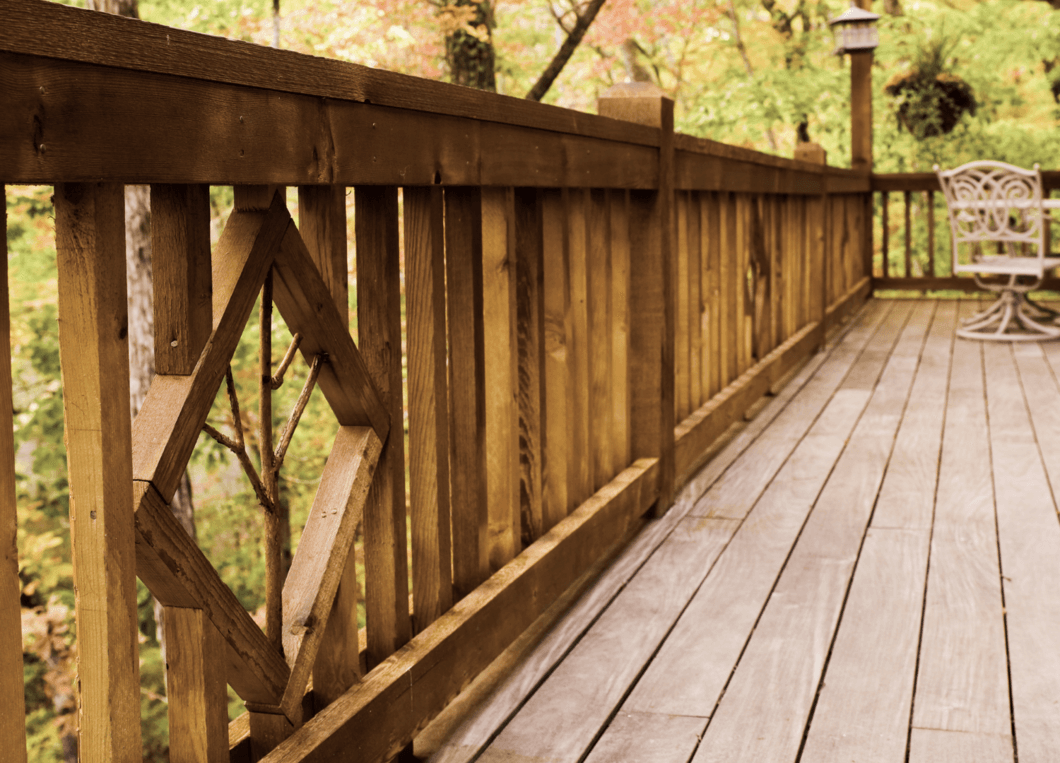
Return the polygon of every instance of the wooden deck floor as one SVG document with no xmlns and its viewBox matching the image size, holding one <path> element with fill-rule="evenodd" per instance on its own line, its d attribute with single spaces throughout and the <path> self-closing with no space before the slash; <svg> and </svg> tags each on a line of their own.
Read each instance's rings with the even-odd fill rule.
<svg viewBox="0 0 1060 763">
<path fill-rule="evenodd" d="M 707 464 L 665 518 L 650 523 L 552 624 L 524 645 L 518 663 L 470 693 L 465 707 L 417 740 L 417 754 L 435 763 L 563 761 L 712 762 L 983 762 L 1060 760 L 1060 524 L 1051 486 L 1060 483 L 1060 342 L 1003 347 L 954 339 L 955 324 L 975 303 L 948 301 L 873 301 Z"/>
</svg>

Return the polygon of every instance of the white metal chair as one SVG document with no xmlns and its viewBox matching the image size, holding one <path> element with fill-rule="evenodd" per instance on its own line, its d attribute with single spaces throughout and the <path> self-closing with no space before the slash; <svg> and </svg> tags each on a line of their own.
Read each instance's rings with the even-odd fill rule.
<svg viewBox="0 0 1060 763">
<path fill-rule="evenodd" d="M 996 161 L 974 161 L 945 172 L 933 166 L 947 201 L 953 246 L 953 272 L 973 272 L 978 287 L 999 293 L 999 298 L 988 308 L 964 322 L 957 336 L 973 339 L 1008 341 L 1032 341 L 1060 337 L 1060 327 L 1051 324 L 1057 313 L 1032 302 L 1026 295 L 1038 287 L 1047 271 L 1060 265 L 1060 257 L 1050 257 L 1046 217 L 1050 208 L 1059 208 L 1060 204 L 1043 198 L 1042 178 L 1037 163 L 1031 171 Z M 983 275 L 1008 276 L 1007 281 L 993 282 L 981 280 Z M 963 258 L 960 254 L 962 244 L 968 252 Z"/>
</svg>

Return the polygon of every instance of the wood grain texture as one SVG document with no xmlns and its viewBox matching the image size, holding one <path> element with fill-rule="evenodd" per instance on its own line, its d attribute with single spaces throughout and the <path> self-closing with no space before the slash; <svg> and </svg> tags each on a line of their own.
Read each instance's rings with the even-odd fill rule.
<svg viewBox="0 0 1060 763">
<path fill-rule="evenodd" d="M 656 131 L 645 127 L 480 91 L 421 79 L 358 65 L 211 37 L 112 15 L 96 16 L 74 8 L 53 8 L 32 0 L 14 0 L 4 6 L 0 50 L 94 63 L 122 69 L 135 69 L 265 89 L 459 115 L 503 123 L 520 124 L 569 133 L 603 137 L 650 146 L 657 144 Z M 40 40 L 54 39 L 52 46 L 42 46 Z"/>
<path fill-rule="evenodd" d="M 370 761 L 394 756 L 451 697 L 497 655 L 595 559 L 624 535 L 630 523 L 643 514 L 655 499 L 657 461 L 646 458 L 637 462 L 525 551 L 505 568 L 420 634 L 403 649 L 366 676 L 364 682 L 307 723 L 265 759 L 263 763 L 326 760 L 342 755 L 354 755 Z"/>
<path fill-rule="evenodd" d="M 324 186 L 303 186 L 298 188 L 298 227 L 307 250 L 331 295 L 340 315 L 349 324 L 349 285 L 347 255 L 347 233 L 345 187 L 337 185 Z"/>
<path fill-rule="evenodd" d="M 169 607 L 164 609 L 166 636 L 166 690 L 168 705 L 170 760 L 174 763 L 210 763 L 229 759 L 229 733 L 227 721 L 227 689 L 225 657 L 225 641 L 202 610 Z"/>
<path fill-rule="evenodd" d="M 572 445 L 572 423 L 569 402 L 572 393 L 571 378 L 573 358 L 569 276 L 567 264 L 569 253 L 563 198 L 559 191 L 543 191 L 542 196 L 542 265 L 545 359 L 544 372 L 545 412 L 543 524 L 542 528 L 545 532 L 566 516 L 572 505 L 572 475 L 574 460 Z"/>
<path fill-rule="evenodd" d="M 820 353 L 803 368 L 792 382 L 765 406 L 752 422 L 742 426 L 741 430 L 681 492 L 678 502 L 665 516 L 647 525 L 584 595 L 491 696 L 488 701 L 452 735 L 431 759 L 431 763 L 467 763 L 490 742 L 498 730 L 566 655 L 612 600 L 685 516 L 700 496 L 742 453 L 748 449 L 785 408 L 826 358 L 828 353 Z"/>
<path fill-rule="evenodd" d="M 519 492 L 522 545 L 527 546 L 544 532 L 543 495 L 544 440 L 546 412 L 544 394 L 545 353 L 542 207 L 539 191 L 516 188 L 514 195 L 518 356 Z"/>
<path fill-rule="evenodd" d="M 773 471 L 762 465 L 764 476 L 756 490 L 731 479 L 721 478 L 692 509 L 691 515 L 702 515 L 705 511 L 745 520 L 623 705 L 624 710 L 711 717 L 727 682 L 809 512 L 871 395 L 855 389 L 836 393 L 836 386 L 856 359 L 858 353 L 834 353 L 797 397 L 801 404 L 787 408 L 772 424 L 780 430 L 776 437 L 761 437 L 736 460 L 726 477 L 741 463 L 760 465 L 759 457 L 779 447 L 785 437 L 793 440 Z M 845 341 L 864 344 L 873 334 L 871 330 L 849 334 Z M 683 679 L 677 684 L 671 678 L 679 673 Z"/>
<path fill-rule="evenodd" d="M 1024 347 L 993 346 L 984 348 L 992 467 L 995 475 L 995 494 L 1007 636 L 1008 662 L 1017 748 L 1021 761 L 1048 761 L 1060 746 L 1052 710 L 1060 701 L 1060 657 L 1056 643 L 1060 640 L 1060 562 L 1055 551 L 1060 541 L 1060 526 L 1040 448 L 1048 448 L 1054 435 L 1031 418 L 1038 405 L 1031 406 L 1032 396 L 1049 394 L 1055 403 L 1058 388 L 1043 359 L 1040 344 Z M 1039 432 L 1045 441 L 1036 441 Z"/>
<path fill-rule="evenodd" d="M 873 527 L 882 528 L 926 529 L 931 527 L 934 509 L 945 409 L 939 402 L 944 399 L 948 388 L 951 356 L 957 319 L 957 304 L 953 302 L 939 302 L 903 418 L 872 522 Z"/>
<path fill-rule="evenodd" d="M 341 427 L 338 432 L 323 472 L 294 557 L 283 587 L 283 652 L 292 672 L 283 696 L 284 715 L 296 717 L 320 647 L 346 563 L 352 549 L 357 528 L 363 517 L 369 489 L 382 446 L 374 431 L 367 427 Z M 357 649 L 351 642 L 346 649 L 355 654 Z"/>
<path fill-rule="evenodd" d="M 566 199 L 570 300 L 571 342 L 568 346 L 571 383 L 567 414 L 571 417 L 572 433 L 571 448 L 572 468 L 571 501 L 575 507 L 593 493 L 595 480 L 591 447 L 594 422 L 592 418 L 590 364 L 589 303 L 595 297 L 588 292 L 587 266 L 589 243 L 588 219 L 589 207 L 589 190 L 574 189 L 567 194 Z"/>
<path fill-rule="evenodd" d="M 25 706 L 24 702 L 20 595 L 21 589 L 18 574 L 16 477 L 13 432 L 12 368 L 10 351 L 0 352 L 0 705 L 6 709 L 0 716 L 0 753 L 14 763 L 26 760 Z M 0 347 L 10 347 L 11 332 L 7 267 L 0 274 Z M 0 247 L 5 263 L 7 258 L 7 238 L 6 234 Z M 0 218 L 3 230 L 7 230 L 6 203 Z M 6 197 L 5 189 L 0 184 L 0 196 Z"/>
<path fill-rule="evenodd" d="M 610 383 L 612 407 L 612 462 L 616 470 L 622 468 L 631 461 L 630 425 L 631 421 L 630 394 L 630 345 L 632 296 L 630 286 L 631 257 L 629 231 L 629 201 L 627 191 L 610 193 L 611 251 L 611 378 Z"/>
<path fill-rule="evenodd" d="M 454 597 L 458 599 L 468 594 L 488 576 L 488 526 L 485 439 L 485 408 L 482 244 L 482 212 L 481 189 L 456 187 L 445 191 L 446 278 L 450 360 L 449 365 L 450 444 L 453 575 Z"/>
<path fill-rule="evenodd" d="M 1011 734 L 1004 627 L 998 562 L 990 458 L 982 444 L 988 440 L 980 343 L 955 342 L 943 440 L 916 693 L 914 700 L 914 727 L 991 734 Z M 962 305 L 962 315 L 972 308 Z"/>
<path fill-rule="evenodd" d="M 593 190 L 588 199 L 587 293 L 589 297 L 587 354 L 589 369 L 589 408 L 591 425 L 590 444 L 594 492 L 608 482 L 626 464 L 614 465 L 613 458 L 614 438 L 612 392 L 614 373 L 612 366 L 612 286 L 610 202 L 606 191 Z"/>
<path fill-rule="evenodd" d="M 159 374 L 190 375 L 213 329 L 211 268 L 209 188 L 203 185 L 155 185 L 151 189 L 152 277 L 154 288 L 154 315 L 155 371 Z"/>
<path fill-rule="evenodd" d="M 491 762 L 518 759 L 578 760 L 586 753 L 595 731 L 601 727 L 620 702 L 648 658 L 657 647 L 736 528 L 734 521 L 686 519 L 680 524 L 616 598 L 577 645 L 477 760 Z M 603 671 L 610 677 L 605 683 L 592 679 Z"/>
<path fill-rule="evenodd" d="M 707 349 L 703 363 L 705 396 L 712 397 L 728 382 L 722 382 L 721 344 L 722 340 L 721 325 L 723 313 L 721 270 L 722 253 L 721 248 L 721 201 L 718 194 L 699 194 L 700 204 L 700 225 L 703 254 L 703 277 L 704 301 L 707 307 L 704 311 L 704 319 L 708 327 Z"/>
<path fill-rule="evenodd" d="M 874 302 L 862 317 L 858 325 L 846 334 L 800 396 L 800 404 L 784 411 L 777 423 L 754 448 L 754 454 L 733 464 L 721 477 L 715 488 L 702 496 L 693 511 L 695 515 L 740 517 L 745 516 L 771 480 L 826 406 L 865 346 L 876 332 L 888 311 L 889 305 Z"/>
<path fill-rule="evenodd" d="M 441 189 L 404 188 L 403 192 L 405 236 L 406 295 L 408 358 L 410 508 L 412 527 L 412 553 L 415 632 L 422 630 L 450 607 L 452 602 L 452 572 L 449 479 L 449 425 L 445 326 L 446 316 L 443 201 Z"/>
<path fill-rule="evenodd" d="M 355 188 L 358 289 L 358 330 L 361 351 L 370 381 L 379 392 L 383 411 L 392 424 L 389 437 L 375 427 L 383 445 L 365 507 L 364 520 L 365 582 L 365 603 L 368 632 L 368 665 L 376 665 L 405 644 L 411 636 L 409 605 L 405 487 L 400 277 L 397 187 L 359 187 Z"/>
<path fill-rule="evenodd" d="M 349 286 L 347 252 L 345 189 L 340 186 L 306 186 L 298 188 L 299 229 L 307 251 L 333 300 L 342 325 L 349 327 Z M 356 564 L 344 562 L 339 564 L 340 580 L 316 655 L 313 671 L 313 697 L 318 710 L 335 699 L 359 678 L 361 665 L 358 650 L 349 646 L 357 640 L 357 604 L 359 593 Z M 352 546 L 347 559 L 353 559 Z"/>
<path fill-rule="evenodd" d="M 564 187 L 654 187 L 657 174 L 657 152 L 651 147 L 441 114 L 204 81 L 0 52 L 14 85 L 6 100 L 0 134 L 20 139 L 0 142 L 0 154 L 13 179 L 30 182 L 93 177 L 167 183 L 329 185 L 385 184 L 462 185 Z M 36 112 L 39 122 L 47 121 L 47 139 L 27 131 L 24 116 Z"/>
<path fill-rule="evenodd" d="M 890 327 L 901 328 L 903 310 L 892 311 L 900 320 L 887 321 L 859 360 L 837 394 L 872 394 L 798 538 L 715 713 L 695 760 L 794 760 L 817 692 L 852 573 L 888 461 L 904 403 L 911 388 L 932 307 L 929 303 L 898 336 Z M 880 381 L 869 391 L 846 385 L 863 368 L 869 371 L 875 368 Z M 911 669 L 905 676 L 907 719 L 913 676 Z M 918 629 L 915 620 L 911 631 L 914 648 Z M 882 362 L 873 351 L 878 347 L 886 354 Z M 910 667 L 915 666 L 915 650 L 908 655 Z M 903 727 L 897 727 L 898 740 L 904 743 Z M 919 612 L 919 598 L 913 601 L 915 613 Z"/>
<path fill-rule="evenodd" d="M 816 706 L 803 752 L 806 760 L 841 763 L 852 760 L 903 761 L 907 743 L 926 575 L 929 538 L 927 529 L 868 529 Z"/>
<path fill-rule="evenodd" d="M 133 504 L 135 508 L 137 574 L 157 599 L 166 607 L 188 607 L 204 610 L 229 645 L 227 675 L 228 682 L 240 697 L 247 701 L 274 706 L 278 704 L 289 678 L 289 669 L 278 650 L 274 649 L 232 592 L 221 580 L 209 561 L 173 515 L 160 493 L 149 483 L 137 480 L 133 484 Z"/>
<path fill-rule="evenodd" d="M 644 763 L 673 763 L 687 760 L 695 749 L 706 723 L 706 719 L 686 716 L 619 712 L 611 721 L 601 737 L 592 748 L 585 763 L 617 763 L 634 760 Z"/>
<path fill-rule="evenodd" d="M 213 332 L 192 374 L 188 376 L 160 376 L 154 380 L 133 425 L 133 474 L 136 479 L 152 482 L 167 502 L 171 499 L 183 474 L 215 396 L 271 264 L 290 223 L 289 216 L 277 197 L 276 205 L 267 213 L 234 212 L 225 227 L 213 255 Z"/>
<path fill-rule="evenodd" d="M 704 322 L 703 320 L 704 302 L 702 294 L 703 281 L 702 272 L 702 239 L 700 227 L 701 223 L 698 194 L 688 194 L 687 201 L 688 278 L 689 303 L 688 328 L 690 336 L 690 402 L 692 410 L 697 409 L 705 400 L 703 385 Z"/>
<path fill-rule="evenodd" d="M 691 338 L 689 327 L 690 301 L 689 275 L 688 194 L 679 192 L 675 194 L 674 215 L 676 222 L 676 229 L 674 257 L 676 284 L 675 295 L 676 324 L 675 329 L 675 421 L 682 422 L 693 409 L 691 399 Z"/>
<path fill-rule="evenodd" d="M 513 192 L 509 189 L 488 188 L 481 192 L 482 246 L 485 425 L 485 438 L 488 528 L 487 539 L 490 570 L 496 571 L 521 551 L 521 524 L 519 490 L 520 475 L 519 458 L 517 284 L 514 232 L 514 213 Z"/>
<path fill-rule="evenodd" d="M 309 364 L 318 355 L 326 355 L 329 361 L 321 367 L 318 384 L 341 426 L 371 426 L 385 443 L 392 424 L 400 431 L 402 418 L 396 417 L 383 400 L 383 390 L 370 369 L 368 358 L 357 347 L 350 336 L 346 311 L 340 312 L 333 299 L 331 291 L 316 267 L 297 229 L 291 224 L 284 236 L 274 267 L 274 303 L 292 333 L 300 333 L 304 336 L 298 350 Z"/>
<path fill-rule="evenodd" d="M 1014 759 L 1014 750 L 1011 736 L 1007 734 L 996 735 L 913 728 L 910 734 L 909 763 L 1011 763 Z"/>
<path fill-rule="evenodd" d="M 124 198 L 121 185 L 64 185 L 55 188 L 56 238 L 60 332 L 59 345 L 64 395 L 64 439 L 67 451 L 70 491 L 70 527 L 77 607 L 78 653 L 78 722 L 80 759 L 86 761 L 130 761 L 140 759 L 138 628 L 137 619 L 135 532 L 129 496 L 132 468 L 125 261 Z"/>
</svg>

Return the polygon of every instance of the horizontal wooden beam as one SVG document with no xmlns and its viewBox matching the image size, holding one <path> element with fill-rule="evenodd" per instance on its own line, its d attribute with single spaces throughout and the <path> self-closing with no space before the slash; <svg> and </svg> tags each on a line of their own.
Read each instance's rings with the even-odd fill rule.
<svg viewBox="0 0 1060 763">
<path fill-rule="evenodd" d="M 5 0 L 0 6 L 0 51 L 142 71 L 279 92 L 377 104 L 413 110 L 523 126 L 649 146 L 658 145 L 658 129 L 473 89 L 348 63 L 201 34 L 109 14 L 87 11 L 41 0 Z M 173 99 L 176 110 L 180 108 L 179 100 Z"/>
<path fill-rule="evenodd" d="M 691 472 L 697 468 L 710 445 L 736 421 L 778 381 L 821 344 L 823 333 L 819 322 L 813 322 L 802 329 L 745 372 L 675 427 L 675 449 L 677 484 L 683 484 Z"/>
<path fill-rule="evenodd" d="M 657 459 L 641 459 L 629 467 L 567 517 L 367 676 L 263 759 L 262 763 L 354 759 L 365 762 L 386 760 L 398 753 L 437 712 L 536 619 L 578 576 L 624 535 L 633 522 L 656 500 L 658 473 Z"/>
<path fill-rule="evenodd" d="M 658 174 L 657 148 L 592 137 L 308 95 L 270 93 L 261 89 L 0 52 L 0 178 L 7 182 L 36 183 L 105 178 L 124 183 L 464 185 L 653 188 Z"/>
<path fill-rule="evenodd" d="M 967 293 L 976 292 L 987 292 L 978 286 L 974 278 L 970 276 L 962 277 L 953 276 L 949 277 L 878 277 L 873 279 L 873 292 L 892 290 L 909 291 L 959 291 Z M 1042 283 L 1038 290 L 1043 291 L 1060 291 L 1060 278 L 1052 277 L 1043 279 Z"/>
</svg>

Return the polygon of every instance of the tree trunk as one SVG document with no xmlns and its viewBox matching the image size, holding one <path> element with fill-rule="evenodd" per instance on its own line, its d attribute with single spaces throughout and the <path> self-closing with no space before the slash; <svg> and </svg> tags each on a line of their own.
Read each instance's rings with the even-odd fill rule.
<svg viewBox="0 0 1060 763">
<path fill-rule="evenodd" d="M 592 0 L 584 12 L 577 16 L 577 20 L 559 50 L 526 97 L 529 100 L 540 101 L 551 86 L 571 57 L 606 0 Z"/>
<path fill-rule="evenodd" d="M 490 0 L 456 0 L 456 6 L 470 6 L 475 10 L 469 25 L 480 33 L 476 36 L 461 28 L 450 34 L 446 40 L 446 55 L 450 73 L 450 79 L 453 83 L 496 92 L 495 55 L 492 39 L 492 31 L 494 24 L 493 11 Z"/>
</svg>

